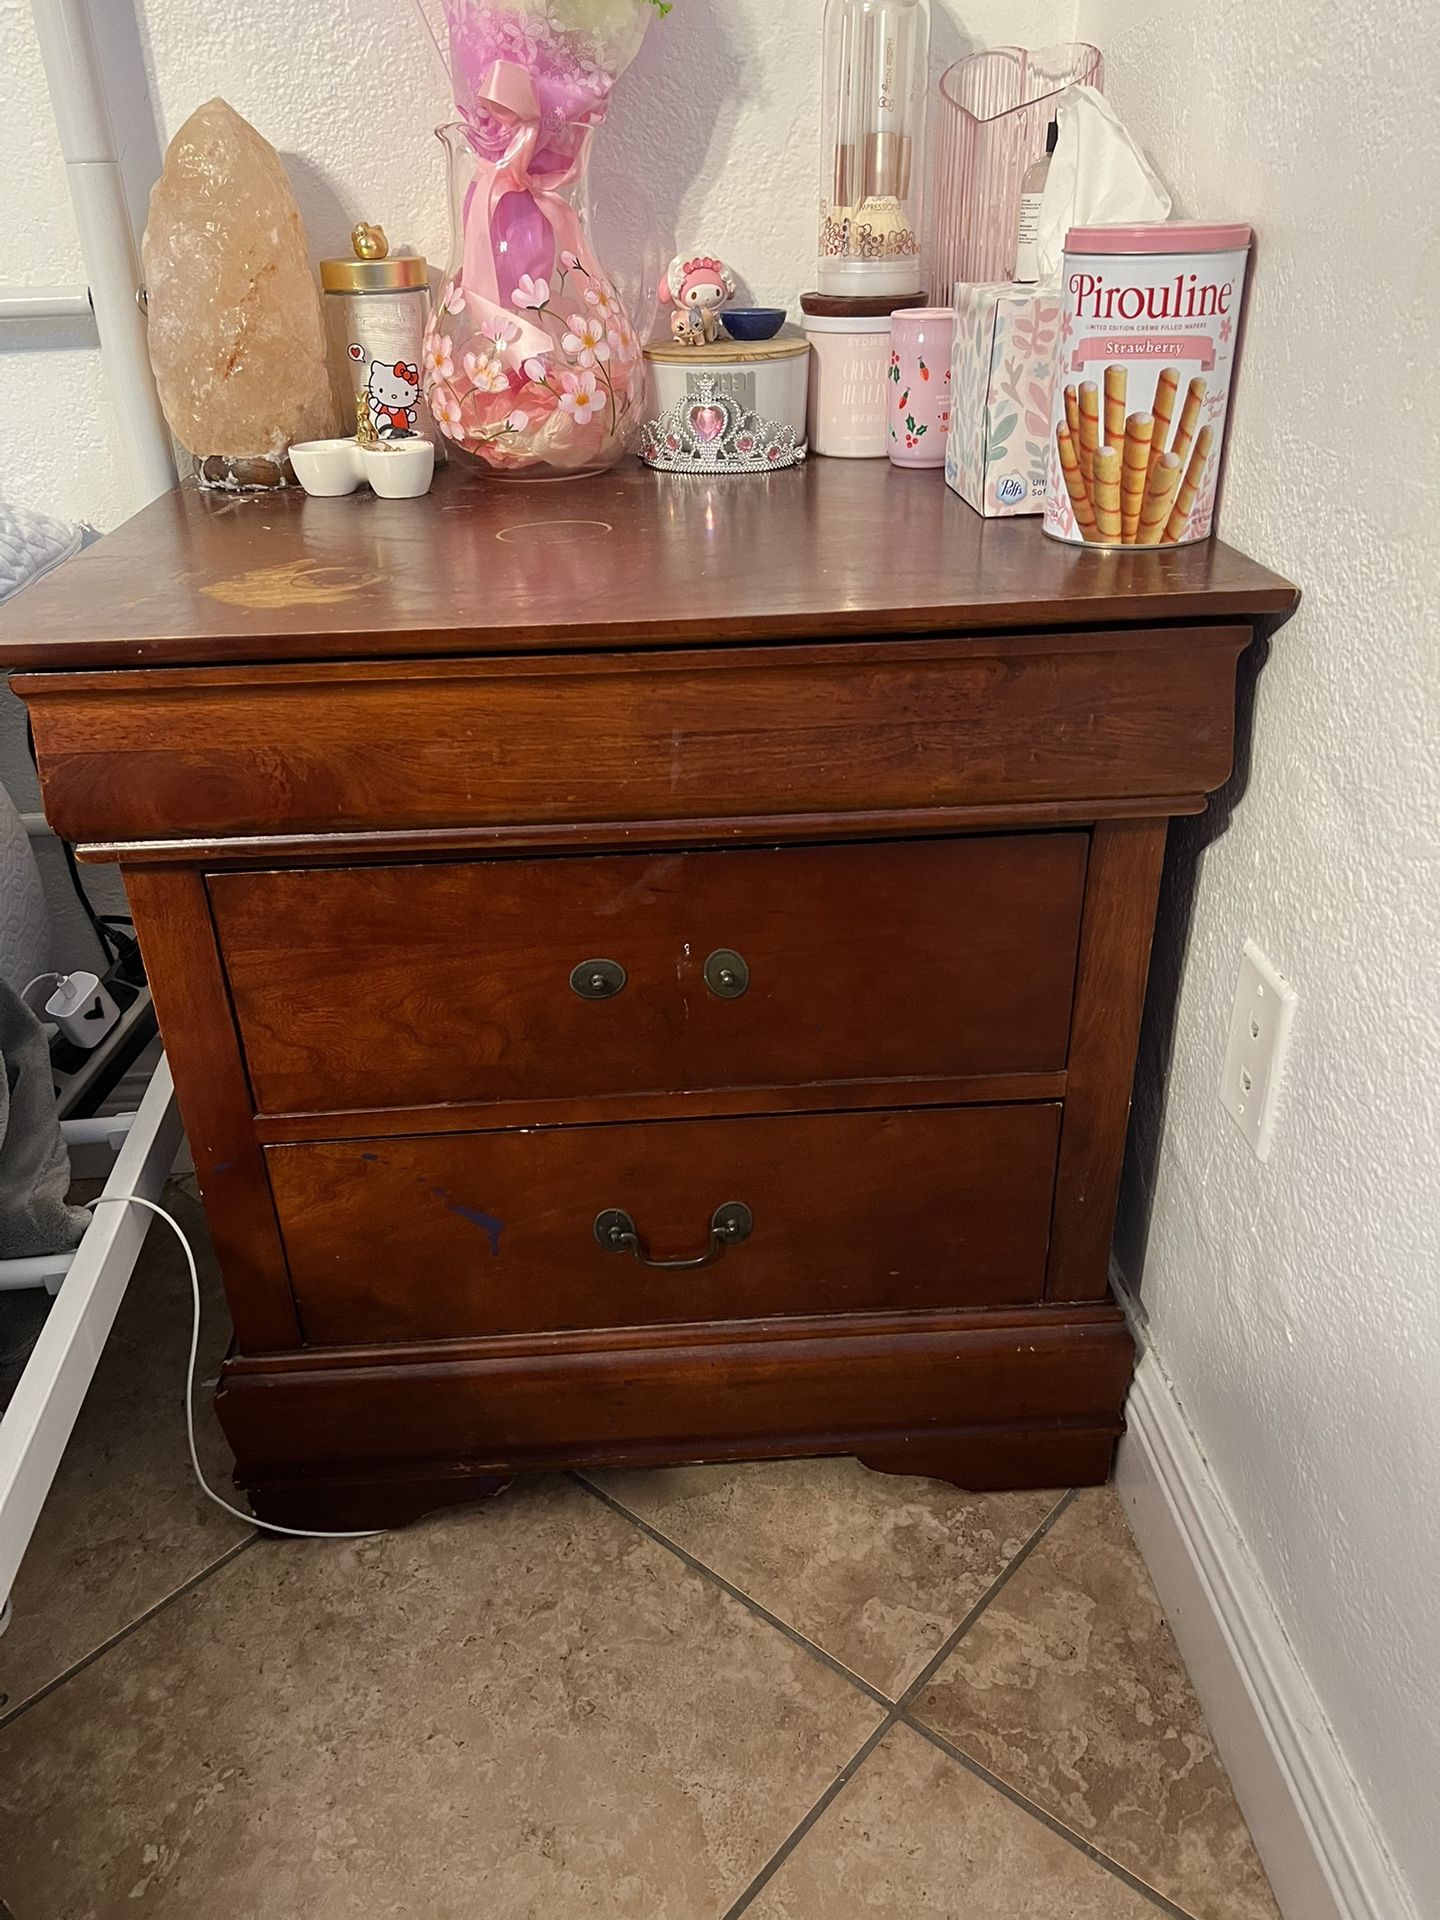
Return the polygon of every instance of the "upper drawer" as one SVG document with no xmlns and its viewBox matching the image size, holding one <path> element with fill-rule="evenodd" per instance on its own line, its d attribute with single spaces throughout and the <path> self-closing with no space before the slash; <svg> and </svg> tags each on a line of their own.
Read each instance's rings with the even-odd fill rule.
<svg viewBox="0 0 1440 1920">
<path fill-rule="evenodd" d="M 478 661 L 333 664 L 46 675 L 26 680 L 48 820 L 71 840 L 104 843 L 338 832 L 543 833 L 598 823 L 695 823 L 998 805 L 1147 803 L 1146 811 L 1181 810 L 1224 782 L 1231 768 L 1235 658 L 1251 638 L 1248 626 L 1131 630 Z"/>
<path fill-rule="evenodd" d="M 258 1108 L 273 1114 L 616 1094 L 1059 1070 L 1065 1063 L 1088 840 L 1080 831 L 803 848 L 220 874 L 210 877 L 212 905 Z M 570 984 L 575 967 L 592 959 L 618 963 L 626 983 L 611 999 L 584 999 Z M 749 988 L 733 999 L 707 985 L 706 961 L 722 948 L 740 954 L 749 972 Z"/>
</svg>

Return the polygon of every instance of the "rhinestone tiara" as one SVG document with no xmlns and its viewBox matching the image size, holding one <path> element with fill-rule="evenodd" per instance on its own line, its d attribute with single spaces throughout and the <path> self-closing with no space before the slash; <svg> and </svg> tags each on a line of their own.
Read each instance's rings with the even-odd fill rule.
<svg viewBox="0 0 1440 1920">
<path fill-rule="evenodd" d="M 802 462 L 808 449 L 793 427 L 766 420 L 742 408 L 720 389 L 712 374 L 698 375 L 692 391 L 669 413 L 643 424 L 639 456 L 650 466 L 664 471 L 713 473 L 720 472 L 752 473 L 776 470 Z"/>
</svg>

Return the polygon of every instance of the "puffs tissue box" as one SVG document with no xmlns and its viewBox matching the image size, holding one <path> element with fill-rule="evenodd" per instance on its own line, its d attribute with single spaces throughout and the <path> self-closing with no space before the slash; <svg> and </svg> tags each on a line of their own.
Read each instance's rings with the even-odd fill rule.
<svg viewBox="0 0 1440 1920">
<path fill-rule="evenodd" d="M 945 465 L 946 482 L 971 506 L 987 517 L 1041 513 L 1045 504 L 1051 398 L 1057 358 L 1060 317 L 1060 290 L 1007 283 L 957 283 L 954 290 L 955 326 L 952 363 L 951 410 Z"/>
</svg>

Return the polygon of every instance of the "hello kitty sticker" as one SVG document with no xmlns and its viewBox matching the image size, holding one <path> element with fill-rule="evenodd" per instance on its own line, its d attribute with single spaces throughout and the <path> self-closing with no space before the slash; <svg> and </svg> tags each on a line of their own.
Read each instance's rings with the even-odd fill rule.
<svg viewBox="0 0 1440 1920">
<path fill-rule="evenodd" d="M 369 424 L 377 438 L 384 440 L 409 437 L 416 433 L 420 387 L 419 365 L 400 361 L 388 364 L 372 359 L 369 363 L 365 392 Z M 350 359 L 358 364 L 367 359 L 365 349 L 356 342 L 347 347 Z"/>
</svg>

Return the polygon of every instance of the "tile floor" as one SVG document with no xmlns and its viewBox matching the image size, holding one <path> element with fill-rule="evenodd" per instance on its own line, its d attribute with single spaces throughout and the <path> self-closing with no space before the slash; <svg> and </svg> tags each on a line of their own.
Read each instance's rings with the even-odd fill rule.
<svg viewBox="0 0 1440 1920">
<path fill-rule="evenodd" d="M 0 1649 L 0 1895 L 16 1920 L 99 1920 L 113 1916 L 421 1916 L 425 1920 L 843 1920 L 862 1915 L 969 1920 L 1277 1920 L 1277 1910 L 1115 1499 L 1108 1491 L 971 1496 L 931 1482 L 874 1476 L 848 1460 L 522 1481 L 498 1502 L 365 1542 L 263 1542 L 194 1493 L 184 1459 L 178 1389 L 188 1326 L 185 1274 L 168 1235 L 155 1231 L 15 1596 L 16 1618 Z M 226 1337 L 213 1270 L 204 1370 L 213 1373 Z M 212 1477 L 223 1482 L 223 1443 L 207 1431 Z M 198 1210 L 182 1195 L 175 1204 L 198 1234 Z"/>
</svg>

